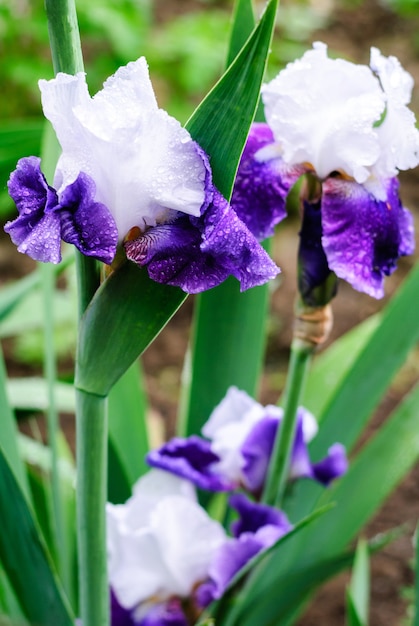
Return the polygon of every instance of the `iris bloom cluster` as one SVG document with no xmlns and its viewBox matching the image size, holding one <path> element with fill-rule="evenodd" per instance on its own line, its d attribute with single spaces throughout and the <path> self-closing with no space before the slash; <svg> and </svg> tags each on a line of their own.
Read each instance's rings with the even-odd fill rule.
<svg viewBox="0 0 419 626">
<path fill-rule="evenodd" d="M 286 216 L 286 197 L 299 177 L 307 174 L 309 181 L 303 194 L 303 219 L 300 248 L 300 289 L 308 304 L 317 304 L 310 301 L 310 294 L 333 272 L 350 283 L 354 288 L 377 298 L 382 297 L 384 277 L 392 273 L 400 256 L 412 253 L 414 246 L 413 220 L 411 214 L 401 205 L 397 172 L 417 166 L 419 159 L 419 133 L 415 126 L 415 116 L 409 109 L 413 80 L 395 57 L 384 58 L 378 49 L 372 47 L 370 67 L 328 57 L 326 44 L 315 43 L 312 50 L 306 52 L 302 58 L 290 64 L 262 89 L 266 123 L 253 124 L 240 164 L 231 206 L 259 239 L 272 235 L 274 226 Z"/>
<path fill-rule="evenodd" d="M 19 216 L 4 227 L 20 251 L 39 261 L 58 263 L 61 258 L 61 240 L 73 244 L 84 254 L 109 264 L 113 262 L 118 247 L 124 246 L 128 259 L 147 268 L 150 277 L 158 282 L 179 286 L 187 292 L 198 292 L 217 285 L 233 274 L 245 289 L 262 283 L 276 276 L 279 270 L 229 204 L 214 186 L 208 157 L 182 126 L 157 105 L 144 57 L 119 69 L 106 83 L 103 89 L 91 99 L 83 72 L 73 76 L 61 73 L 49 81 L 39 81 L 44 114 L 51 121 L 62 149 L 54 177 L 54 188 L 48 184 L 40 168 L 40 160 L 35 157 L 22 158 L 8 181 L 9 192 L 16 204 Z"/>
<path fill-rule="evenodd" d="M 203 429 L 206 439 L 195 436 L 185 439 L 177 438 L 148 454 L 147 461 L 154 468 L 137 483 L 132 498 L 124 505 L 108 505 L 108 538 L 110 583 L 112 591 L 112 626 L 187 626 L 212 601 L 220 598 L 237 572 L 259 553 L 267 549 L 293 528 L 283 511 L 258 502 L 263 485 L 275 437 L 282 418 L 282 410 L 274 406 L 264 407 L 233 386 L 215 409 Z M 327 485 L 347 470 L 346 450 L 339 444 L 333 444 L 324 460 L 311 464 L 306 444 L 317 432 L 316 420 L 308 411 L 300 408 L 289 479 L 310 478 Z M 232 537 L 200 507 L 196 499 L 195 486 L 214 491 L 236 491 L 229 497 L 229 505 L 236 513 L 231 529 Z"/>
</svg>

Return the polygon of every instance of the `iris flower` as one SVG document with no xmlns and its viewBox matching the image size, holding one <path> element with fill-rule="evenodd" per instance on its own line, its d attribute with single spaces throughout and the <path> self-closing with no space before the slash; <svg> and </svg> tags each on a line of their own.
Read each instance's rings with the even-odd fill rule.
<svg viewBox="0 0 419 626">
<path fill-rule="evenodd" d="M 39 261 L 58 263 L 61 258 L 61 240 L 74 244 L 82 253 L 111 265 L 118 247 L 124 246 L 128 259 L 147 268 L 150 277 L 158 282 L 179 286 L 187 292 L 198 292 L 217 285 L 230 275 L 234 275 L 245 289 L 263 283 L 277 275 L 278 269 L 249 230 L 214 186 L 208 157 L 182 126 L 157 105 L 144 57 L 117 70 L 93 98 L 89 95 L 85 76 L 82 72 L 74 76 L 60 73 L 51 81 L 40 80 L 43 112 L 52 123 L 62 150 L 55 173 L 53 187 L 48 184 L 40 168 L 40 160 L 35 157 L 22 158 L 8 181 L 9 192 L 16 204 L 19 216 L 4 227 L 20 251 Z"/>
<path fill-rule="evenodd" d="M 205 439 L 194 435 L 186 439 L 175 438 L 147 455 L 147 461 L 151 466 L 163 469 L 190 480 L 200 488 L 215 491 L 229 491 L 240 487 L 257 496 L 262 492 L 277 431 L 283 417 L 283 409 L 273 405 L 263 406 L 254 400 L 243 391 L 231 386 L 225 397 L 215 409 L 202 429 Z M 339 442 L 331 446 L 326 457 L 317 463 L 312 463 L 309 457 L 307 443 L 317 434 L 317 423 L 313 415 L 300 406 L 297 417 L 297 425 L 290 467 L 290 480 L 301 478 L 309 478 L 317 481 L 326 486 L 333 480 L 344 473 L 348 467 L 344 448 Z"/>
<path fill-rule="evenodd" d="M 383 296 L 384 277 L 392 273 L 400 256 L 410 254 L 414 248 L 413 220 L 411 214 L 401 205 L 397 172 L 417 166 L 419 159 L 419 133 L 415 126 L 415 118 L 407 106 L 410 101 L 413 81 L 395 57 L 384 58 L 378 49 L 372 47 L 370 67 L 328 57 L 326 45 L 318 42 L 298 60 L 290 64 L 261 89 L 267 123 L 254 124 L 242 157 L 232 199 L 232 206 L 259 240 L 272 234 L 274 226 L 286 216 L 286 197 L 299 176 L 306 174 L 309 181 L 303 193 L 303 221 L 300 250 L 301 276 L 300 289 L 308 304 L 317 304 L 309 298 L 313 290 L 324 282 L 331 271 L 347 281 L 356 289 L 378 298 Z"/>
<path fill-rule="evenodd" d="M 276 509 L 252 502 L 243 495 L 235 494 L 229 502 L 239 515 L 232 525 L 233 536 L 229 537 L 219 523 L 211 519 L 203 508 L 199 506 L 193 485 L 167 472 L 152 470 L 136 483 L 132 497 L 123 505 L 107 504 L 108 565 L 111 594 L 112 626 L 188 626 L 190 616 L 196 617 L 205 606 L 222 595 L 232 578 L 252 557 L 269 547 L 292 528 L 285 515 Z"/>
</svg>

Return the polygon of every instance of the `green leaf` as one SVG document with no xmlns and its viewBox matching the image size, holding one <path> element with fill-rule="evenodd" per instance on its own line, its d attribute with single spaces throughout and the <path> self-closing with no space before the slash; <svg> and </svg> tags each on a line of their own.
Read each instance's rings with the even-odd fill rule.
<svg viewBox="0 0 419 626">
<path fill-rule="evenodd" d="M 255 21 L 252 4 L 252 0 L 236 0 L 234 9 L 232 31 L 231 29 L 229 49 L 227 60 L 227 67 L 231 64 L 240 50 L 244 45 L 255 25 Z"/>
<path fill-rule="evenodd" d="M 131 487 L 148 468 L 145 457 L 149 449 L 146 416 L 147 405 L 144 390 L 141 383 L 142 373 L 138 363 L 134 363 L 114 386 L 110 393 L 108 406 L 109 426 L 110 461 L 108 471 L 108 478 L 109 500 L 114 503 L 121 503 L 131 496 Z"/>
<path fill-rule="evenodd" d="M 0 559 L 28 621 L 39 626 L 71 626 L 75 623 L 67 602 L 60 587 L 42 538 L 21 490 L 6 460 L 2 450 L 0 450 L 0 516 L 2 527 L 0 535 Z"/>
<path fill-rule="evenodd" d="M 148 278 L 146 270 L 141 270 L 130 263 L 126 263 L 112 274 L 99 289 L 86 311 L 80 327 L 76 383 L 79 388 L 91 393 L 104 396 L 108 394 L 112 386 L 161 330 L 185 299 L 185 294 L 179 289 L 155 283 Z M 221 192 L 228 198 L 231 191 L 238 163 L 257 104 L 259 92 L 270 44 L 276 9 L 276 0 L 271 0 L 258 26 L 242 51 L 221 79 L 197 109 L 187 126 L 192 136 L 210 155 L 214 181 Z"/>
<path fill-rule="evenodd" d="M 21 410 L 30 410 L 45 411 L 48 407 L 48 394 L 47 383 L 44 378 L 36 377 L 30 377 L 26 378 L 12 378 L 7 381 L 7 391 L 10 403 L 13 408 Z M 75 395 L 74 388 L 72 384 L 57 381 L 54 385 L 54 390 L 56 406 L 58 411 L 68 413 L 75 413 Z"/>
<path fill-rule="evenodd" d="M 351 580 L 347 593 L 347 608 L 348 626 L 368 626 L 369 599 L 370 589 L 369 579 L 370 575 L 368 545 L 365 539 L 360 539 L 357 546 Z"/>
</svg>

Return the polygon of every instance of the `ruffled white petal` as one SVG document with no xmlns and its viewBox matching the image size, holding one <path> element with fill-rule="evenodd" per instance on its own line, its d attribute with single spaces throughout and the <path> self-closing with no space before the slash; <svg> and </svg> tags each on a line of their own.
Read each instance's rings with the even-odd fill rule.
<svg viewBox="0 0 419 626">
<path fill-rule="evenodd" d="M 146 59 L 142 58 L 119 69 L 116 74 L 106 81 L 102 90 L 92 98 L 89 96 L 84 74 L 80 73 L 73 77 L 63 74 L 50 81 L 40 81 L 44 114 L 52 122 L 63 151 L 57 166 L 55 185 L 60 190 L 75 180 L 80 170 L 93 177 L 97 188 L 97 200 L 107 206 L 115 220 L 121 240 L 134 225 L 141 228 L 170 220 L 175 210 L 199 217 L 205 198 L 205 165 L 188 132 L 173 118 L 158 108 L 149 77 Z"/>
<path fill-rule="evenodd" d="M 108 565 L 110 584 L 121 606 L 132 610 L 139 604 L 148 600 L 163 601 L 173 595 L 187 596 L 195 584 L 206 578 L 214 550 L 225 540 L 225 533 L 221 525 L 210 519 L 205 511 L 197 504 L 195 489 L 189 482 L 161 470 L 152 470 L 137 482 L 133 495 L 124 505 L 107 505 L 107 531 Z"/>
<path fill-rule="evenodd" d="M 374 176 L 378 179 L 386 179 L 397 175 L 399 170 L 405 170 L 415 167 L 419 162 L 419 132 L 416 127 L 414 114 L 406 106 L 410 103 L 413 86 L 413 77 L 403 69 L 397 58 L 393 56 L 384 57 L 377 48 L 371 48 L 371 68 L 378 76 L 386 98 L 386 109 L 384 121 L 376 128 L 380 145 L 380 155 L 373 169 Z M 373 191 L 373 179 L 369 189 Z"/>
<path fill-rule="evenodd" d="M 340 171 L 362 183 L 367 179 L 370 173 L 369 169 L 378 158 L 380 148 L 378 138 L 373 125 L 380 117 L 385 107 L 385 99 L 378 80 L 367 66 L 356 65 L 341 59 L 328 59 L 326 45 L 317 43 L 312 50 L 306 52 L 302 58 L 290 64 L 272 81 L 263 87 L 262 92 L 266 118 L 282 151 L 283 159 L 290 164 L 310 164 L 320 178 L 324 178 L 334 171 Z"/>
</svg>

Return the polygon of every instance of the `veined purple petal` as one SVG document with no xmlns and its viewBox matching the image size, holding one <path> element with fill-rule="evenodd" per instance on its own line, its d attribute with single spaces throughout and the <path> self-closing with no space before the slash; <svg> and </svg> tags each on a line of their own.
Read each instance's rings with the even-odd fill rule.
<svg viewBox="0 0 419 626">
<path fill-rule="evenodd" d="M 396 268 L 397 259 L 403 255 L 410 254 L 414 248 L 413 223 L 411 214 L 402 206 L 398 192 L 399 184 L 396 178 L 386 180 L 387 197 L 386 201 L 378 200 L 362 186 L 357 183 L 337 178 L 328 178 L 323 185 L 322 211 L 323 245 L 328 261 L 329 267 L 340 277 L 346 280 L 356 289 L 377 298 L 382 297 L 384 293 L 383 286 L 385 276 L 391 274 Z"/>
<path fill-rule="evenodd" d="M 136 626 L 135 622 L 132 617 L 132 612 L 129 610 L 123 608 L 119 603 L 115 595 L 111 589 L 111 626 Z"/>
<path fill-rule="evenodd" d="M 81 171 L 76 180 L 65 188 L 60 198 L 60 202 L 62 231 L 61 235 L 63 240 L 76 246 L 82 254 L 93 257 L 105 263 L 109 264 L 113 261 L 116 251 L 118 240 L 118 232 L 114 219 L 105 205 L 94 200 L 96 189 L 93 179 Z"/>
<path fill-rule="evenodd" d="M 261 284 L 275 277 L 279 270 L 243 223 L 238 218 L 227 202 L 218 191 L 214 190 L 213 201 L 201 217 L 180 217 L 170 224 L 159 225 L 150 229 L 137 239 L 125 243 L 127 258 L 141 266 L 146 266 L 151 278 L 161 283 L 178 286 L 188 293 L 197 293 L 219 285 L 230 275 L 235 276 L 241 283 L 242 290 Z"/>
<path fill-rule="evenodd" d="M 273 234 L 274 226 L 286 217 L 286 198 L 290 189 L 304 170 L 300 167 L 287 166 L 277 154 L 274 158 L 264 158 L 262 153 L 258 154 L 261 149 L 274 144 L 274 138 L 271 130 L 266 123 L 254 123 L 251 128 L 244 151 L 241 158 L 235 182 L 231 203 L 232 208 L 258 240 L 262 240 Z"/>
<path fill-rule="evenodd" d="M 234 494 L 229 498 L 229 503 L 239 514 L 239 519 L 232 523 L 231 529 L 235 537 L 238 537 L 244 533 L 255 533 L 264 527 L 269 526 L 275 527 L 278 533 L 285 534 L 291 530 L 292 526 L 283 512 L 273 507 L 251 501 L 244 494 Z"/>
<path fill-rule="evenodd" d="M 28 157 L 19 160 L 16 170 L 12 173 L 8 182 L 9 193 L 16 204 L 19 214 L 16 219 L 7 223 L 4 228 L 11 238 L 14 244 L 18 246 L 18 251 L 27 254 L 36 261 L 59 263 L 61 259 L 61 224 L 58 210 L 58 199 L 55 190 L 48 185 L 46 180 L 40 169 L 40 159 L 36 157 Z"/>
<path fill-rule="evenodd" d="M 326 486 L 327 486 L 335 479 L 347 472 L 348 464 L 345 447 L 341 443 L 336 443 L 329 448 L 327 456 L 321 461 L 312 465 L 313 473 L 316 480 Z"/>
<path fill-rule="evenodd" d="M 212 452 L 210 442 L 193 435 L 188 438 L 174 438 L 159 448 L 148 453 L 146 459 L 149 466 L 156 467 L 171 472 L 176 475 L 189 480 L 201 489 L 212 491 L 225 491 L 231 490 L 235 487 L 222 477 L 212 471 L 212 466 L 219 461 L 218 455 Z"/>
</svg>

